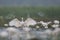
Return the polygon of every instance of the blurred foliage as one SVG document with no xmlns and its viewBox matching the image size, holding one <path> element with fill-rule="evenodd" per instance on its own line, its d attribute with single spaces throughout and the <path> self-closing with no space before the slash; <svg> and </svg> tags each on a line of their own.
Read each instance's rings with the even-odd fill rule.
<svg viewBox="0 0 60 40">
<path fill-rule="evenodd" d="M 10 22 L 8 21 L 16 17 L 20 19 L 22 18 L 20 17 L 24 17 L 26 19 L 29 13 L 30 17 L 31 17 L 38 21 L 42 20 L 47 21 L 48 20 L 59 19 L 60 21 L 59 17 L 60 19 L 60 7 L 0 7 L 0 25 L 6 23 Z"/>
<path fill-rule="evenodd" d="M 51 17 L 49 18 L 56 17 L 60 17 L 60 7 L 0 7 L 0 15 L 2 16 L 6 16 L 10 14 L 12 14 L 13 16 L 13 14 L 19 17 L 24 16 L 22 17 L 27 17 L 27 14 L 30 14 L 31 17 L 37 17 L 35 18 L 40 17 L 42 17 L 37 14 L 40 13 L 41 15 L 41 12 L 46 15 L 43 17 Z"/>
</svg>

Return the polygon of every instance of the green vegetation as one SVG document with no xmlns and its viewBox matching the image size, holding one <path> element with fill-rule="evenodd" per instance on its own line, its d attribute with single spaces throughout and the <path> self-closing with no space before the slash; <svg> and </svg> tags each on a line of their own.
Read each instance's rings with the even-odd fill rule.
<svg viewBox="0 0 60 40">
<path fill-rule="evenodd" d="M 8 21 L 16 17 L 20 19 L 22 17 L 27 18 L 28 13 L 30 16 L 31 17 L 38 21 L 41 20 L 48 20 L 55 19 L 59 19 L 60 15 L 60 7 L 0 7 L 0 25 L 5 24 L 3 23 L 8 23 Z"/>
<path fill-rule="evenodd" d="M 38 13 L 41 12 L 42 12 L 47 15 L 44 16 L 48 17 L 52 17 L 50 18 L 55 17 L 59 17 L 60 15 L 60 7 L 0 7 L 0 15 L 3 16 L 7 16 L 9 14 L 13 14 L 19 17 L 24 16 L 22 17 L 26 17 L 28 13 L 29 13 L 31 17 L 38 17 L 39 16 Z"/>
</svg>

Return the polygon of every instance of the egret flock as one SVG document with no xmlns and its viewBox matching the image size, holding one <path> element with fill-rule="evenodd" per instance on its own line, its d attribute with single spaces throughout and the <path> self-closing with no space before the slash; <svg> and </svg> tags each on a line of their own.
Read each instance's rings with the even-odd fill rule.
<svg viewBox="0 0 60 40">
<path fill-rule="evenodd" d="M 37 25 L 36 27 L 36 29 L 38 25 L 37 24 L 41 24 L 42 26 L 43 27 L 48 29 L 48 25 L 49 25 L 54 28 L 59 28 L 59 23 L 60 25 L 59 20 L 54 20 L 53 22 L 49 21 L 48 22 L 42 21 L 40 21 L 38 22 L 31 18 L 30 17 L 25 20 L 22 18 L 24 17 L 20 18 L 23 19 L 21 21 L 16 18 L 12 20 L 7 24 L 4 24 L 4 26 L 8 26 L 13 27 L 13 26 L 18 28 L 21 27 L 27 27 L 32 26 L 32 27 L 36 25 Z M 51 23 L 52 25 L 50 25 Z M 52 23 L 53 23 L 54 24 L 52 24 Z M 40 26 L 39 25 L 39 27 L 40 27 Z"/>
<path fill-rule="evenodd" d="M 59 20 L 55 20 L 53 21 L 53 25 L 51 21 L 45 22 L 43 21 L 38 22 L 33 19 L 29 17 L 29 18 L 26 19 L 26 20 L 23 19 L 23 17 L 21 19 L 23 20 L 20 21 L 20 20 L 17 19 L 16 17 L 15 19 L 12 20 L 8 24 L 4 24 L 4 26 L 9 26 L 7 28 L 4 28 L 4 30 L 3 31 L 0 31 L 0 37 L 2 37 L 2 38 L 6 38 L 6 40 L 27 40 L 32 38 L 37 38 L 42 40 L 47 40 L 47 39 L 52 37 L 52 39 L 51 40 L 57 40 L 58 37 L 57 36 L 59 35 L 60 29 L 59 27 L 60 26 L 60 23 Z M 36 26 L 36 28 L 41 29 L 40 26 L 37 25 L 37 24 L 41 24 L 43 28 L 44 27 L 46 30 L 43 31 L 36 31 L 36 30 L 34 32 L 30 26 L 34 27 L 33 26 Z M 53 31 L 51 29 L 49 29 L 49 26 L 47 25 L 52 24 L 51 26 L 52 28 L 56 28 Z M 20 30 L 20 27 L 22 30 Z M 37 26 L 36 25 L 37 25 Z"/>
</svg>

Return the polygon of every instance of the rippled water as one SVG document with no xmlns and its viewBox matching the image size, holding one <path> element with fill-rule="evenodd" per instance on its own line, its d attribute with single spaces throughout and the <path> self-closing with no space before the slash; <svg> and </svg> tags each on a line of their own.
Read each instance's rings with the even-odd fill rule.
<svg viewBox="0 0 60 40">
<path fill-rule="evenodd" d="M 16 28 L 17 30 L 16 30 L 17 32 L 14 33 L 10 35 L 10 34 L 6 31 L 6 29 L 0 29 L 0 40 L 60 40 L 60 28 L 58 28 L 54 30 L 53 31 L 49 29 L 46 29 L 46 30 L 39 30 L 39 31 L 36 31 L 35 29 L 34 30 L 31 30 L 27 32 L 23 30 Z M 1 34 L 2 32 L 6 34 L 5 37 L 4 34 Z M 17 30 L 18 30 L 18 31 Z M 7 33 L 7 34 L 6 33 Z M 2 35 L 2 36 L 1 35 Z M 12 36 L 13 35 L 13 36 Z"/>
</svg>

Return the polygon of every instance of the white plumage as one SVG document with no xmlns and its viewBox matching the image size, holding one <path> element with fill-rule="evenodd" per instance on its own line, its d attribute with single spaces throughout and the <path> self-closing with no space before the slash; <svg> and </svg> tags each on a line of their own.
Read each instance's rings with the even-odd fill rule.
<svg viewBox="0 0 60 40">
<path fill-rule="evenodd" d="M 33 26 L 37 24 L 36 21 L 31 18 L 27 18 L 27 20 L 25 20 L 25 24 L 23 25 L 28 26 L 32 25 Z"/>
<path fill-rule="evenodd" d="M 21 26 L 20 21 L 16 18 L 14 19 L 13 20 L 9 22 L 9 26 L 21 27 L 19 26 Z"/>
<path fill-rule="evenodd" d="M 51 22 L 47 22 L 41 21 L 39 22 L 46 28 L 48 28 L 48 24 L 52 23 Z"/>
<path fill-rule="evenodd" d="M 59 24 L 59 20 L 54 20 L 55 25 L 56 24 Z"/>
</svg>

